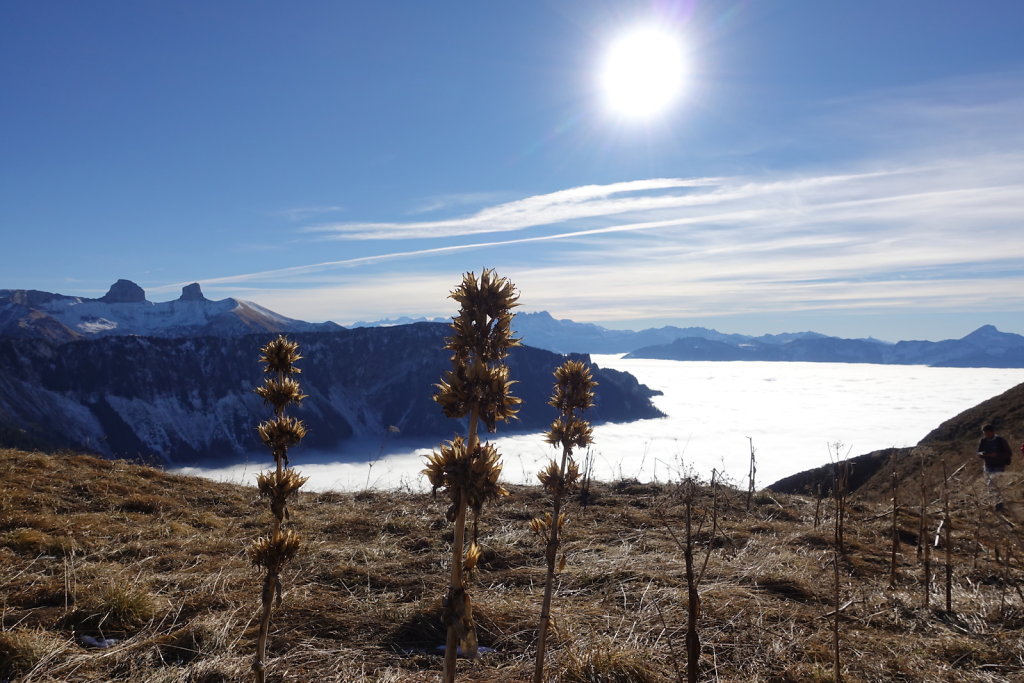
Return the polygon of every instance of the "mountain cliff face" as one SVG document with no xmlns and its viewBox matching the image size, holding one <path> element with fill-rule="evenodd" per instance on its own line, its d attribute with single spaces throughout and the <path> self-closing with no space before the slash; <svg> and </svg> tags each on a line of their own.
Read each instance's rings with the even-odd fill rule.
<svg viewBox="0 0 1024 683">
<path fill-rule="evenodd" d="M 103 297 L 92 299 L 32 290 L 0 290 L 0 335 L 24 338 L 39 338 L 57 342 L 71 341 L 76 339 L 131 335 L 168 337 L 209 336 L 229 336 L 259 332 L 295 332 L 336 330 L 341 327 L 333 323 L 314 324 L 288 318 L 250 302 L 232 298 L 215 301 L 207 300 L 196 282 L 185 287 L 177 300 L 158 303 L 148 301 L 143 289 L 133 282 L 121 279 L 117 281 Z"/>
<path fill-rule="evenodd" d="M 170 464 L 225 462 L 262 448 L 253 427 L 270 413 L 252 390 L 262 381 L 257 350 L 274 335 L 265 333 L 224 337 L 202 336 L 179 338 L 109 335 L 60 343 L 44 338 L 0 337 L 0 444 L 25 448 L 86 450 L 112 456 L 154 458 Z M 330 449 L 349 436 L 382 436 L 393 425 L 406 437 L 448 438 L 461 426 L 446 417 L 432 399 L 433 386 L 449 366 L 448 353 L 441 348 L 450 328 L 444 324 L 425 323 L 407 326 L 290 334 L 301 345 L 300 380 L 307 397 L 295 414 L 306 422 L 311 432 L 303 445 L 316 449 Z M 514 350 L 509 361 L 517 395 L 525 399 L 519 421 L 501 426 L 499 431 L 547 429 L 554 415 L 547 403 L 551 390 L 553 369 L 564 360 L 563 356 L 525 346 Z M 652 392 L 626 373 L 597 369 L 598 405 L 591 413 L 595 421 L 626 421 L 661 416 L 649 401 Z"/>
</svg>

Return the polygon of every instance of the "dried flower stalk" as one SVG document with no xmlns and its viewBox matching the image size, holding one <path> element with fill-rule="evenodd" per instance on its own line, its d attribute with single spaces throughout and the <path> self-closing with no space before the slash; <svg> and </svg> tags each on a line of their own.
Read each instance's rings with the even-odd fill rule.
<svg viewBox="0 0 1024 683">
<path fill-rule="evenodd" d="M 561 541 L 561 530 L 565 521 L 562 505 L 565 497 L 577 488 L 580 476 L 579 468 L 572 456 L 574 449 L 587 447 L 592 441 L 592 427 L 579 414 L 594 405 L 594 389 L 597 385 L 588 367 L 580 361 L 569 360 L 554 371 L 555 383 L 552 397 L 549 402 L 560 414 L 546 435 L 547 442 L 562 449 L 561 462 L 549 461 L 548 465 L 538 473 L 538 477 L 543 487 L 552 497 L 552 511 L 531 521 L 531 529 L 546 541 L 545 554 L 547 573 L 538 630 L 537 654 L 533 682 L 542 683 L 547 634 L 551 618 L 550 610 L 557 556 Z M 564 553 L 557 564 L 557 571 L 564 569 L 565 560 Z"/>
<path fill-rule="evenodd" d="M 301 372 L 294 364 L 302 358 L 298 352 L 298 344 L 281 335 L 261 349 L 260 361 L 265 365 L 264 372 L 269 375 L 263 385 L 254 390 L 273 408 L 273 417 L 257 426 L 257 433 L 274 456 L 276 468 L 257 475 L 257 485 L 260 496 L 269 500 L 272 516 L 272 527 L 269 535 L 256 539 L 247 550 L 253 565 L 265 571 L 261 595 L 262 609 L 258 641 L 253 666 L 256 683 L 266 683 L 266 648 L 273 605 L 281 603 L 282 588 L 280 576 L 283 566 L 296 555 L 300 546 L 300 537 L 294 531 L 282 529 L 289 516 L 286 502 L 295 496 L 307 479 L 288 467 L 288 450 L 306 436 L 306 428 L 301 421 L 285 415 L 286 408 L 292 404 L 297 404 L 304 398 L 299 383 L 291 376 Z"/>
<path fill-rule="evenodd" d="M 425 472 L 435 492 L 442 489 L 451 501 L 446 516 L 454 525 L 451 577 L 444 613 L 447 632 L 443 680 L 447 683 L 454 681 L 458 649 L 471 658 L 477 655 L 477 643 L 471 603 L 466 590 L 465 572 L 473 568 L 480 556 L 476 543 L 477 522 L 484 503 L 508 493 L 497 481 L 501 471 L 500 457 L 492 445 L 479 443 L 478 424 L 482 421 L 490 433 L 495 431 L 497 422 L 515 418 L 521 400 L 512 395 L 508 369 L 503 362 L 510 348 L 520 344 L 511 333 L 512 309 L 517 306 L 518 294 L 512 282 L 485 268 L 478 279 L 474 273 L 465 273 L 461 283 L 449 296 L 460 304 L 460 311 L 451 324 L 453 334 L 446 339 L 445 348 L 451 351 L 452 368 L 443 375 L 433 398 L 450 418 L 468 417 L 467 438 L 458 437 L 444 444 L 428 458 Z M 466 509 L 472 509 L 474 516 L 473 542 L 464 558 Z"/>
</svg>

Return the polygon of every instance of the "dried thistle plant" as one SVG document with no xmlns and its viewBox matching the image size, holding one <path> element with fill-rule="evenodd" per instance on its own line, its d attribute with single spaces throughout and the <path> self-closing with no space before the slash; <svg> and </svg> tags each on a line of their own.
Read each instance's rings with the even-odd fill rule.
<svg viewBox="0 0 1024 683">
<path fill-rule="evenodd" d="M 257 485 L 260 496 L 269 500 L 272 516 L 272 527 L 269 535 L 256 539 L 248 549 L 248 555 L 254 566 L 265 571 L 261 594 L 262 610 L 259 634 L 253 666 L 257 683 L 264 683 L 266 679 L 266 648 L 272 611 L 275 602 L 280 606 L 282 590 L 280 575 L 284 565 L 296 555 L 300 546 L 300 537 L 294 531 L 282 529 L 289 516 L 286 502 L 295 496 L 307 479 L 288 466 L 288 449 L 299 443 L 306 434 L 305 425 L 298 419 L 285 415 L 286 408 L 304 399 L 299 383 L 291 376 L 301 372 L 294 364 L 301 359 L 297 343 L 280 335 L 261 349 L 260 362 L 264 364 L 264 373 L 268 375 L 263 385 L 254 390 L 273 408 L 273 417 L 257 426 L 258 435 L 274 456 L 276 469 L 261 473 L 257 477 Z"/>
<path fill-rule="evenodd" d="M 555 381 L 553 395 L 549 402 L 560 414 L 546 435 L 547 442 L 556 447 L 562 446 L 561 463 L 552 460 L 539 472 L 538 477 L 543 487 L 552 497 L 552 511 L 531 521 L 531 529 L 546 541 L 545 554 L 547 573 L 538 630 L 537 654 L 533 682 L 542 683 L 547 634 L 551 618 L 550 609 L 557 556 L 561 541 L 561 530 L 565 521 L 562 505 L 565 497 L 577 488 L 580 476 L 579 468 L 573 457 L 573 449 L 584 448 L 592 442 L 592 429 L 590 424 L 581 417 L 582 411 L 594 406 L 594 389 L 597 385 L 588 367 L 580 361 L 568 360 L 554 371 Z M 565 554 L 557 561 L 557 571 L 565 568 Z"/>
<path fill-rule="evenodd" d="M 449 294 L 461 307 L 451 326 L 454 334 L 446 339 L 445 348 L 451 351 L 452 368 L 443 375 L 433 398 L 450 418 L 468 417 L 467 438 L 458 437 L 444 444 L 428 458 L 425 472 L 435 492 L 442 489 L 451 501 L 446 516 L 454 525 L 450 586 L 445 603 L 444 618 L 447 631 L 443 681 L 454 682 L 457 653 L 460 648 L 465 656 L 472 658 L 477 654 L 477 640 L 465 575 L 476 565 L 480 553 L 476 544 L 479 515 L 485 503 L 507 493 L 497 480 L 501 472 L 500 456 L 492 445 L 479 442 L 478 426 L 481 421 L 491 433 L 495 431 L 497 422 L 515 418 L 521 400 L 512 395 L 508 369 L 503 362 L 510 348 L 520 344 L 511 333 L 512 309 L 517 306 L 518 293 L 512 282 L 485 268 L 478 279 L 474 273 L 464 273 L 462 283 Z M 464 554 L 467 507 L 474 512 L 473 542 Z"/>
</svg>

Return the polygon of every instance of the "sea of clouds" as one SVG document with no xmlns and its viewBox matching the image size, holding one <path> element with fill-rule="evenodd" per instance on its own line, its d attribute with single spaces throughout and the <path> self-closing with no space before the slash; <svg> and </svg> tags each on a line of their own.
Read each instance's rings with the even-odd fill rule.
<svg viewBox="0 0 1024 683">
<path fill-rule="evenodd" d="M 664 393 L 653 400 L 667 418 L 596 426 L 593 444 L 589 452 L 577 454 L 578 460 L 591 459 L 595 479 L 636 478 L 642 481 L 674 479 L 683 471 L 709 476 L 714 468 L 739 485 L 746 486 L 751 446 L 755 449 L 758 487 L 840 457 L 854 456 L 883 448 L 913 446 L 942 422 L 1024 381 L 1024 369 L 942 368 L 862 364 L 758 362 L 688 362 L 642 359 L 628 360 L 616 355 L 593 355 L 595 364 L 633 373 L 641 382 Z M 397 437 L 373 441 L 350 441 L 334 452 L 308 452 L 299 447 L 292 454 L 292 464 L 310 479 L 304 490 L 353 490 L 402 487 L 420 491 L 430 488 L 422 474 L 423 458 L 438 444 L 409 442 Z M 538 434 L 502 435 L 501 425 L 493 441 L 503 455 L 503 480 L 512 483 L 536 483 L 536 473 L 547 460 L 559 453 Z M 260 453 L 250 461 L 222 469 L 184 468 L 178 471 L 224 481 L 252 484 L 257 473 L 271 465 Z"/>
</svg>

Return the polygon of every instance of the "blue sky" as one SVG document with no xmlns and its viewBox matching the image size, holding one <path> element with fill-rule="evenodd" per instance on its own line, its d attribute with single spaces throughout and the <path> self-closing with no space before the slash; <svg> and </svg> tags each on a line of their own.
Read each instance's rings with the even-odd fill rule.
<svg viewBox="0 0 1024 683">
<path fill-rule="evenodd" d="M 819 2 L 815 0 L 606 2 L 588 1 L 447 3 L 407 2 L 12 2 L 0 8 L 0 227 L 4 244 L 1 288 L 30 288 L 99 297 L 117 277 L 135 280 L 157 301 L 176 298 L 182 285 L 198 280 L 209 298 L 240 297 L 296 318 L 348 322 L 398 316 L 449 316 L 454 310 L 446 295 L 465 271 L 493 267 L 521 287 L 523 310 L 635 329 L 660 324 L 699 325 L 752 334 L 803 330 L 895 340 L 957 338 L 985 323 L 1024 333 L 1024 3 L 1008 1 Z M 614 39 L 639 24 L 657 26 L 678 40 L 688 65 L 684 91 L 667 109 L 644 120 L 624 119 L 609 107 L 598 86 L 599 67 Z"/>
</svg>

